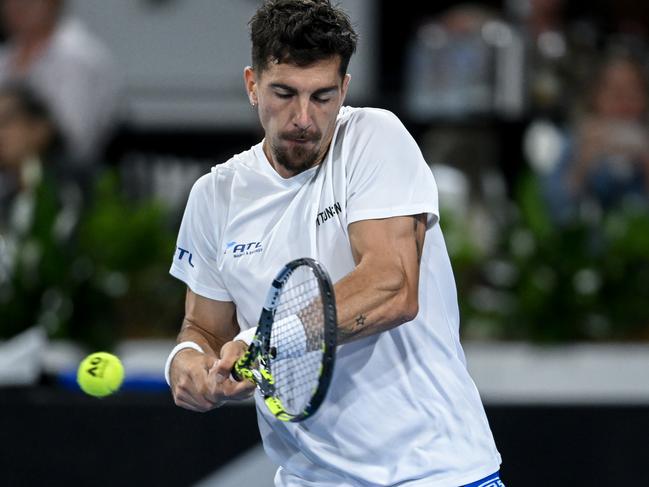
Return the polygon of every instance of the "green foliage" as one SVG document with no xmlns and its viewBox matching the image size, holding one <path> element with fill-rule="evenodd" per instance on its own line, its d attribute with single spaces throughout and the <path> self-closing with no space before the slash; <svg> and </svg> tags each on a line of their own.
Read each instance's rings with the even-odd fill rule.
<svg viewBox="0 0 649 487">
<path fill-rule="evenodd" d="M 51 336 L 76 340 L 95 348 L 110 348 L 116 340 L 127 336 L 152 335 L 170 336 L 177 329 L 182 309 L 183 287 L 168 276 L 169 260 L 174 248 L 174 232 L 168 225 L 170 217 L 162 206 L 153 201 L 133 202 L 120 194 L 119 181 L 115 174 L 107 173 L 98 181 L 89 205 L 82 209 L 75 231 L 61 237 L 59 229 L 63 212 L 52 181 L 44 181 L 37 190 L 33 223 L 29 232 L 18 241 L 14 269 L 8 282 L 0 284 L 0 338 L 7 338 L 35 324 L 43 324 Z"/>
<path fill-rule="evenodd" d="M 462 276 L 458 280 L 466 335 L 545 342 L 564 342 L 584 340 L 625 340 L 649 337 L 649 216 L 647 207 L 627 206 L 605 213 L 593 208 L 565 226 L 556 226 L 551 220 L 534 178 L 530 177 L 522 183 L 517 199 L 518 203 L 515 214 L 499 233 L 500 237 L 495 250 L 481 260 L 476 259 L 469 271 L 476 277 L 467 281 Z"/>
</svg>

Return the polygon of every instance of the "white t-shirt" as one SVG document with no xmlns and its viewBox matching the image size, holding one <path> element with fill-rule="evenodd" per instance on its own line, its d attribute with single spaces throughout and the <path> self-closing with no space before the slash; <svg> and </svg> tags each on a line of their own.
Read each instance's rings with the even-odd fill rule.
<svg viewBox="0 0 649 487">
<path fill-rule="evenodd" d="M 419 313 L 415 319 L 391 330 L 338 347 L 334 374 L 327 397 L 315 416 L 299 423 L 283 423 L 272 416 L 257 396 L 259 426 L 266 451 L 279 468 L 275 483 L 282 486 L 358 486 L 391 485 L 457 487 L 497 471 L 501 462 L 476 387 L 469 376 L 459 338 L 459 316 L 453 274 L 438 221 L 437 191 L 435 181 L 415 141 L 393 113 L 378 109 L 342 107 L 331 146 L 322 164 L 287 180 L 277 175 L 259 144 L 216 167 L 197 182 L 191 192 L 179 234 L 178 246 L 170 272 L 195 292 L 208 298 L 235 302 L 241 329 L 255 326 L 273 276 L 286 262 L 299 257 L 313 257 L 322 263 L 335 283 L 355 268 L 348 236 L 348 225 L 359 220 L 428 213 L 428 224 L 421 262 L 419 289 Z"/>
</svg>

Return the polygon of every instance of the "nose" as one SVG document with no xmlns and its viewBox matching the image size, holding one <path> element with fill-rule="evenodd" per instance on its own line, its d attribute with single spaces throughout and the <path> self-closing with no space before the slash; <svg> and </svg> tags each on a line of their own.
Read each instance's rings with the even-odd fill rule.
<svg viewBox="0 0 649 487">
<path fill-rule="evenodd" d="M 309 99 L 305 97 L 296 97 L 296 103 L 295 110 L 293 118 L 293 123 L 296 127 L 300 129 L 305 130 L 311 126 L 310 104 Z"/>
</svg>

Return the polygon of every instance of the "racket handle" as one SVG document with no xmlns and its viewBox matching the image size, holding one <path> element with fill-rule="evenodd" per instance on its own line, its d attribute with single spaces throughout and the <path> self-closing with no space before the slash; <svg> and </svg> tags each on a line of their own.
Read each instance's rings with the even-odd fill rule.
<svg viewBox="0 0 649 487">
<path fill-rule="evenodd" d="M 243 379 L 243 378 L 237 369 L 238 369 L 238 364 L 235 364 L 231 371 L 231 379 L 237 382 L 241 382 Z"/>
</svg>

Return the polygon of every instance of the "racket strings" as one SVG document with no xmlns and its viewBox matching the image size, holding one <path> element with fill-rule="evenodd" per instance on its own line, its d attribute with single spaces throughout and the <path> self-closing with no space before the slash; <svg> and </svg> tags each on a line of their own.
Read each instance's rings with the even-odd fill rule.
<svg viewBox="0 0 649 487">
<path fill-rule="evenodd" d="M 285 284 L 276 310 L 274 323 L 271 333 L 271 355 L 270 366 L 275 382 L 275 393 L 290 414 L 299 414 L 307 407 L 318 384 L 322 363 L 324 336 L 324 314 L 318 279 L 309 268 L 297 268 Z"/>
</svg>

